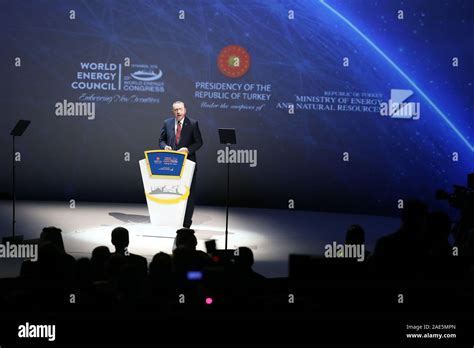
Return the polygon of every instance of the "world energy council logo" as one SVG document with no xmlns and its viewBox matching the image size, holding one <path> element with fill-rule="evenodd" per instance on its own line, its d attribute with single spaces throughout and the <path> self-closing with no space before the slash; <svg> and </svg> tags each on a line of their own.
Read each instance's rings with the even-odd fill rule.
<svg viewBox="0 0 474 348">
<path fill-rule="evenodd" d="M 164 74 L 163 70 L 156 64 L 131 64 L 127 57 L 123 63 L 99 62 L 79 62 L 79 68 L 76 72 L 73 80 L 70 85 L 72 89 L 81 92 L 78 98 L 80 102 L 104 102 L 108 104 L 113 102 L 128 103 L 157 104 L 161 101 L 159 95 L 165 92 L 165 83 L 162 79 Z"/>
<path fill-rule="evenodd" d="M 247 73 L 250 67 L 250 56 L 246 49 L 240 46 L 236 45 L 230 45 L 223 48 L 219 53 L 217 61 L 218 67 L 221 73 L 226 76 L 232 78 L 237 78 L 242 76 Z"/>
</svg>

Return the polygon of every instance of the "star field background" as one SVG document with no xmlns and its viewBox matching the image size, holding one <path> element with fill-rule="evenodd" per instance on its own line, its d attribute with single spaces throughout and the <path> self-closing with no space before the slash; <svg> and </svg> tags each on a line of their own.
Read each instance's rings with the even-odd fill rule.
<svg viewBox="0 0 474 348">
<path fill-rule="evenodd" d="M 225 204 L 225 166 L 217 163 L 218 138 L 217 127 L 236 127 L 240 149 L 258 149 L 258 166 L 252 169 L 246 164 L 233 165 L 231 176 L 232 205 L 260 207 L 287 208 L 289 198 L 294 200 L 296 209 L 387 214 L 397 214 L 396 200 L 407 196 L 424 198 L 435 208 L 448 206 L 434 200 L 434 191 L 439 188 L 450 190 L 452 184 L 466 185 L 466 174 L 474 171 L 473 124 L 473 32 L 474 2 L 467 0 L 368 1 L 364 0 L 290 1 L 64 1 L 27 0 L 19 2 L 0 0 L 0 63 L 3 80 L 0 86 L 1 129 L 0 142 L 0 191 L 10 191 L 11 138 L 8 134 L 18 119 L 31 119 L 32 124 L 23 137 L 17 141 L 17 149 L 23 155 L 17 171 L 18 199 L 37 199 L 145 202 L 137 161 L 143 158 L 143 150 L 158 148 L 158 139 L 163 120 L 170 116 L 171 102 L 178 99 L 186 101 L 189 116 L 198 119 L 205 144 L 198 154 L 198 204 Z M 125 56 L 133 62 L 158 65 L 162 71 L 166 91 L 157 105 L 113 103 L 96 105 L 96 120 L 55 117 L 54 104 L 65 99 L 75 101 L 82 92 L 69 88 L 81 61 L 122 63 Z M 421 120 L 396 120 L 373 113 L 327 112 L 299 110 L 293 115 L 276 107 L 279 102 L 294 101 L 296 95 L 321 95 L 326 91 L 368 92 L 379 93 L 388 101 L 391 88 L 415 90 L 410 100 L 421 104 Z M 272 84 L 271 97 L 261 112 L 201 109 L 199 100 L 193 98 L 195 81 Z M 229 79 L 218 71 L 216 60 L 220 50 L 231 43 L 245 47 L 251 56 L 250 72 L 238 79 Z M 14 66 L 14 57 L 22 57 L 21 69 Z M 178 10 L 185 10 L 186 20 L 178 20 Z M 123 161 L 124 152 L 131 152 L 131 162 Z M 343 152 L 349 152 L 350 162 L 341 161 Z M 76 20 L 68 19 L 70 9 L 76 10 Z M 459 67 L 452 67 L 452 57 L 459 57 Z M 351 59 L 349 68 L 342 65 L 343 57 Z M 404 20 L 397 19 L 397 10 L 404 10 Z M 413 87 L 412 82 L 428 97 L 431 103 Z M 459 161 L 453 163 L 452 152 L 459 153 Z M 289 9 L 295 12 L 294 20 L 287 19 Z M 387 61 L 386 56 L 397 65 L 397 69 Z"/>
</svg>

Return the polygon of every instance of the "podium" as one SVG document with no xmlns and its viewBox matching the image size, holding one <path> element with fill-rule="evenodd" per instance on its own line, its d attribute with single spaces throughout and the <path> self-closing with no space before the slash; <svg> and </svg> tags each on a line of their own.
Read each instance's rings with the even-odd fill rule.
<svg viewBox="0 0 474 348">
<path fill-rule="evenodd" d="M 186 153 L 167 150 L 150 150 L 145 152 L 145 158 L 139 161 L 139 163 L 151 224 L 159 226 L 171 226 L 179 228 L 183 226 L 187 203 L 195 167 L 195 162 L 188 160 Z"/>
</svg>

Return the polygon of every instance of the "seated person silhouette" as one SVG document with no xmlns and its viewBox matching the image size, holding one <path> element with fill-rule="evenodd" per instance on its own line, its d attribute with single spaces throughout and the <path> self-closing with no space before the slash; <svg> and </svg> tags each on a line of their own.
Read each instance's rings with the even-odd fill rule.
<svg viewBox="0 0 474 348">
<path fill-rule="evenodd" d="M 38 263 L 32 262 L 28 260 L 23 262 L 20 274 L 23 277 L 35 277 L 57 279 L 72 281 L 75 271 L 75 259 L 71 255 L 66 253 L 62 236 L 62 230 L 53 226 L 48 227 L 44 227 L 40 235 L 38 246 L 39 255 L 38 259 Z"/>
<path fill-rule="evenodd" d="M 379 277 L 391 279 L 417 279 L 423 274 L 423 262 L 426 258 L 427 254 L 426 232 L 428 213 L 427 205 L 419 200 L 407 200 L 404 205 L 401 215 L 401 227 L 395 232 L 378 240 L 372 257 L 373 264 L 376 272 Z"/>
<path fill-rule="evenodd" d="M 175 247 L 173 251 L 173 262 L 174 272 L 181 273 L 193 270 L 202 270 L 210 261 L 209 255 L 202 251 L 196 249 L 197 243 L 197 239 L 195 235 L 195 231 L 192 229 L 183 228 L 177 231 L 177 235 L 175 239 Z"/>
<path fill-rule="evenodd" d="M 363 228 L 359 225 L 355 224 L 350 226 L 346 232 L 345 244 L 352 245 L 363 245 L 365 246 L 365 232 Z M 365 247 L 364 249 L 364 260 L 368 260 L 370 253 Z"/>
<path fill-rule="evenodd" d="M 144 257 L 128 252 L 129 238 L 129 234 L 128 230 L 123 227 L 116 227 L 112 232 L 111 236 L 112 242 L 115 248 L 115 252 L 111 255 L 118 254 L 124 256 L 128 265 L 134 268 L 138 275 L 145 277 L 147 276 L 147 261 Z"/>
<path fill-rule="evenodd" d="M 245 279 L 249 281 L 260 281 L 267 278 L 262 275 L 256 272 L 252 268 L 254 261 L 254 257 L 253 253 L 251 249 L 247 247 L 239 247 L 237 251 L 234 255 L 234 275 L 242 279 Z"/>
<path fill-rule="evenodd" d="M 92 277 L 94 281 L 101 280 L 105 280 L 105 263 L 109 258 L 111 254 L 109 248 L 106 246 L 98 246 L 92 251 L 91 262 L 91 267 Z"/>
</svg>

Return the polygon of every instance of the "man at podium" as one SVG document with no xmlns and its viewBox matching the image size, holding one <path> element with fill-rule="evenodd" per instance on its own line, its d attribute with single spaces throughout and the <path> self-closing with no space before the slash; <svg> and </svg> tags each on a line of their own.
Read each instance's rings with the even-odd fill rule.
<svg viewBox="0 0 474 348">
<path fill-rule="evenodd" d="M 188 153 L 188 159 L 196 163 L 195 169 L 190 189 L 190 193 L 188 199 L 183 226 L 189 228 L 192 223 L 192 219 L 194 208 L 194 197 L 196 182 L 197 166 L 196 155 L 196 151 L 201 147 L 203 143 L 197 120 L 186 117 L 186 107 L 182 101 L 175 101 L 172 105 L 172 109 L 174 116 L 165 120 L 161 132 L 159 143 L 160 148 L 166 150 L 173 150 Z"/>
</svg>

